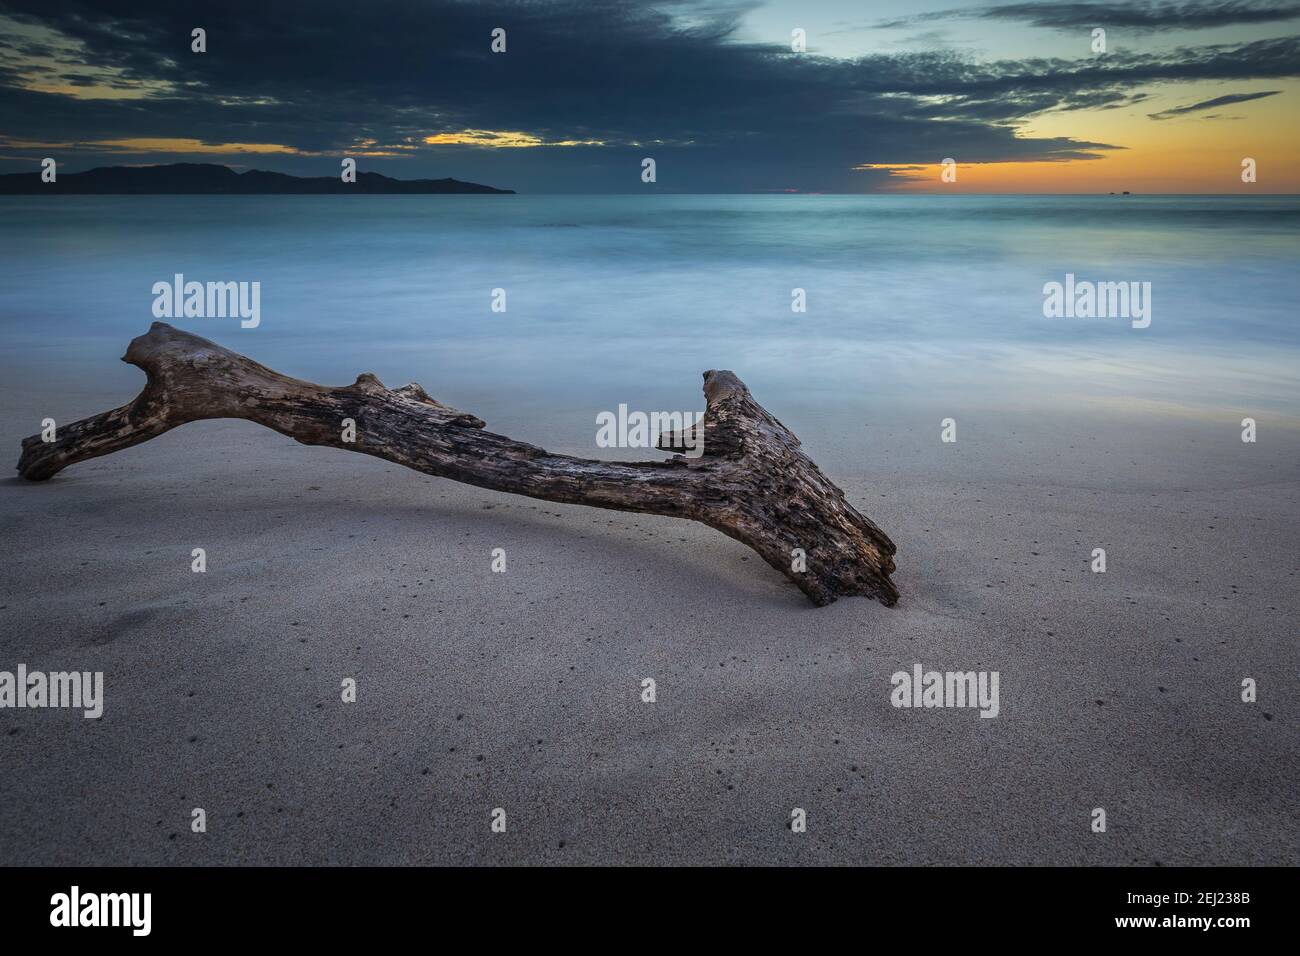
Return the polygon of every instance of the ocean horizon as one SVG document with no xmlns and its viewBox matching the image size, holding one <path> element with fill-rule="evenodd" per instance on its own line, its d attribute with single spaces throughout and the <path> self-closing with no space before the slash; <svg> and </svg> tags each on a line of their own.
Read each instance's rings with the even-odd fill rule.
<svg viewBox="0 0 1300 956">
<path fill-rule="evenodd" d="M 259 283 L 261 316 L 254 329 L 233 318 L 161 318 L 301 378 L 342 384 L 369 370 L 392 386 L 415 380 L 446 400 L 598 406 L 611 391 L 664 408 L 698 400 L 698 374 L 709 368 L 733 368 L 770 403 L 827 403 L 864 410 L 950 400 L 966 406 L 1123 410 L 1202 416 L 1265 411 L 1292 425 L 1300 420 L 1300 337 L 1292 315 L 1300 290 L 1300 196 L 784 195 L 265 197 L 9 197 L 0 200 L 0 245 L 8 279 L 0 291 L 0 327 L 12 376 L 134 387 L 140 373 L 114 361 L 155 319 L 153 285 L 181 273 L 186 281 Z M 1119 318 L 1045 318 L 1044 285 L 1073 280 L 1150 283 L 1147 326 Z"/>
</svg>

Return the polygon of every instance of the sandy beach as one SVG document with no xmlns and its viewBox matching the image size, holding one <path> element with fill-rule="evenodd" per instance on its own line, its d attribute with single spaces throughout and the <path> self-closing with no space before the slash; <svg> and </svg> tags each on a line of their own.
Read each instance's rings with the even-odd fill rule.
<svg viewBox="0 0 1300 956">
<path fill-rule="evenodd" d="M 1296 719 L 1300 433 L 1289 420 L 1261 421 L 1258 443 L 1240 442 L 1239 415 L 1186 417 L 1092 407 L 1071 415 L 967 410 L 956 445 L 939 442 L 940 409 L 918 404 L 873 416 L 816 406 L 772 407 L 831 478 L 897 542 L 898 607 L 850 598 L 820 610 L 742 545 L 695 523 L 536 502 L 427 477 L 363 456 L 305 446 L 245 422 L 200 422 L 37 484 L 6 477 L 0 497 L 3 668 L 104 671 L 104 714 L 95 721 L 69 711 L 0 709 L 0 844 L 11 864 L 1300 864 Z M 919 665 L 940 670 L 998 670 L 1001 714 L 891 707 L 890 674 Z M 45 414 L 66 422 L 129 401 L 135 388 L 10 389 L 0 439 L 12 458 Z M 506 423 L 425 383 L 436 396 L 487 416 L 489 427 L 564 452 L 595 457 L 586 421 L 541 406 Z M 1092 548 L 1107 549 L 1107 573 L 1089 570 Z M 191 572 L 191 548 L 207 550 L 207 572 Z M 806 809 L 807 833 L 789 830 L 793 807 Z M 1242 678 L 1258 682 L 1258 702 L 1241 702 Z M 1107 833 L 1090 832 L 1090 812 L 1106 809 Z M 508 571 L 491 572 L 491 549 L 506 549 Z M 357 702 L 341 701 L 340 681 L 357 680 Z M 206 810 L 207 833 L 190 831 L 194 807 Z M 642 703 L 641 681 L 655 679 L 657 701 Z M 489 828 L 496 807 L 507 811 L 506 833 Z"/>
</svg>

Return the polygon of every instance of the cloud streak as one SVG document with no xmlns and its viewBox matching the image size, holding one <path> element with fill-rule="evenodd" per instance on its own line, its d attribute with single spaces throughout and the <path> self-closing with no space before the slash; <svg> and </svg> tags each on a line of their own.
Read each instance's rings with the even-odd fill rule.
<svg viewBox="0 0 1300 956">
<path fill-rule="evenodd" d="M 892 28 L 946 20 L 975 19 L 1019 22 L 1030 26 L 1060 30 L 1085 30 L 1097 27 L 1150 31 L 1198 30 L 1241 25 L 1252 25 L 1290 21 L 1300 18 L 1300 3 L 1244 0 L 1178 0 L 1174 2 L 1131 0 L 1123 3 L 1032 2 L 934 11 L 878 22 L 876 28 Z"/>
<path fill-rule="evenodd" d="M 1166 120 L 1191 113 L 1203 111 L 1223 106 L 1246 102 L 1276 95 L 1281 92 L 1277 90 L 1249 93 L 1229 94 L 1201 101 L 1188 105 L 1169 109 L 1147 115 L 1154 120 Z"/>
</svg>

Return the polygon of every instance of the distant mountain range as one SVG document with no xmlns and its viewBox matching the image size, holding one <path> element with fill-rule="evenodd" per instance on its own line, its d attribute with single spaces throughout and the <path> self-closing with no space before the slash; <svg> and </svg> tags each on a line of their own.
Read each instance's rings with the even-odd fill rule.
<svg viewBox="0 0 1300 956">
<path fill-rule="evenodd" d="M 339 176 L 306 178 L 259 170 L 250 170 L 240 173 L 224 165 L 179 163 L 166 165 L 101 167 L 78 173 L 58 173 L 54 183 L 43 182 L 40 171 L 0 175 L 0 195 L 50 195 L 61 194 L 90 195 L 153 195 L 176 194 L 227 195 L 310 194 L 514 194 L 513 190 L 503 189 L 451 179 L 397 180 L 374 172 L 358 172 L 354 183 L 344 183 Z"/>
</svg>

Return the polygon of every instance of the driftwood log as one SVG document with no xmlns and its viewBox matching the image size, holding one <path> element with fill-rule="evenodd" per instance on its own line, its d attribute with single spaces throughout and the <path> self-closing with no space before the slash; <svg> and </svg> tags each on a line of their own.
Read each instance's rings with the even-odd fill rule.
<svg viewBox="0 0 1300 956">
<path fill-rule="evenodd" d="M 256 422 L 307 445 L 326 445 L 371 455 L 426 473 L 489 489 L 558 502 L 683 518 L 702 522 L 751 547 L 820 606 L 847 595 L 867 596 L 893 606 L 899 595 L 890 579 L 895 544 L 870 520 L 858 512 L 801 449 L 799 440 L 753 399 L 745 385 L 729 370 L 703 373 L 707 409 L 696 429 L 703 428 L 703 455 L 650 462 L 604 462 L 560 455 L 484 430 L 484 421 L 434 400 L 416 383 L 390 390 L 368 372 L 347 387 L 326 387 L 285 376 L 198 336 L 155 321 L 148 333 L 133 340 L 122 360 L 144 369 L 148 381 L 140 395 L 127 405 L 57 428 L 52 443 L 37 435 L 25 439 L 17 472 L 29 480 L 46 480 L 69 465 L 137 445 L 187 422 L 232 417 Z M 681 452 L 701 437 L 696 433 L 660 436 L 659 449 Z M 355 420 L 355 441 L 344 442 L 343 419 Z M 806 570 L 797 570 L 796 548 L 804 550 Z"/>
</svg>

